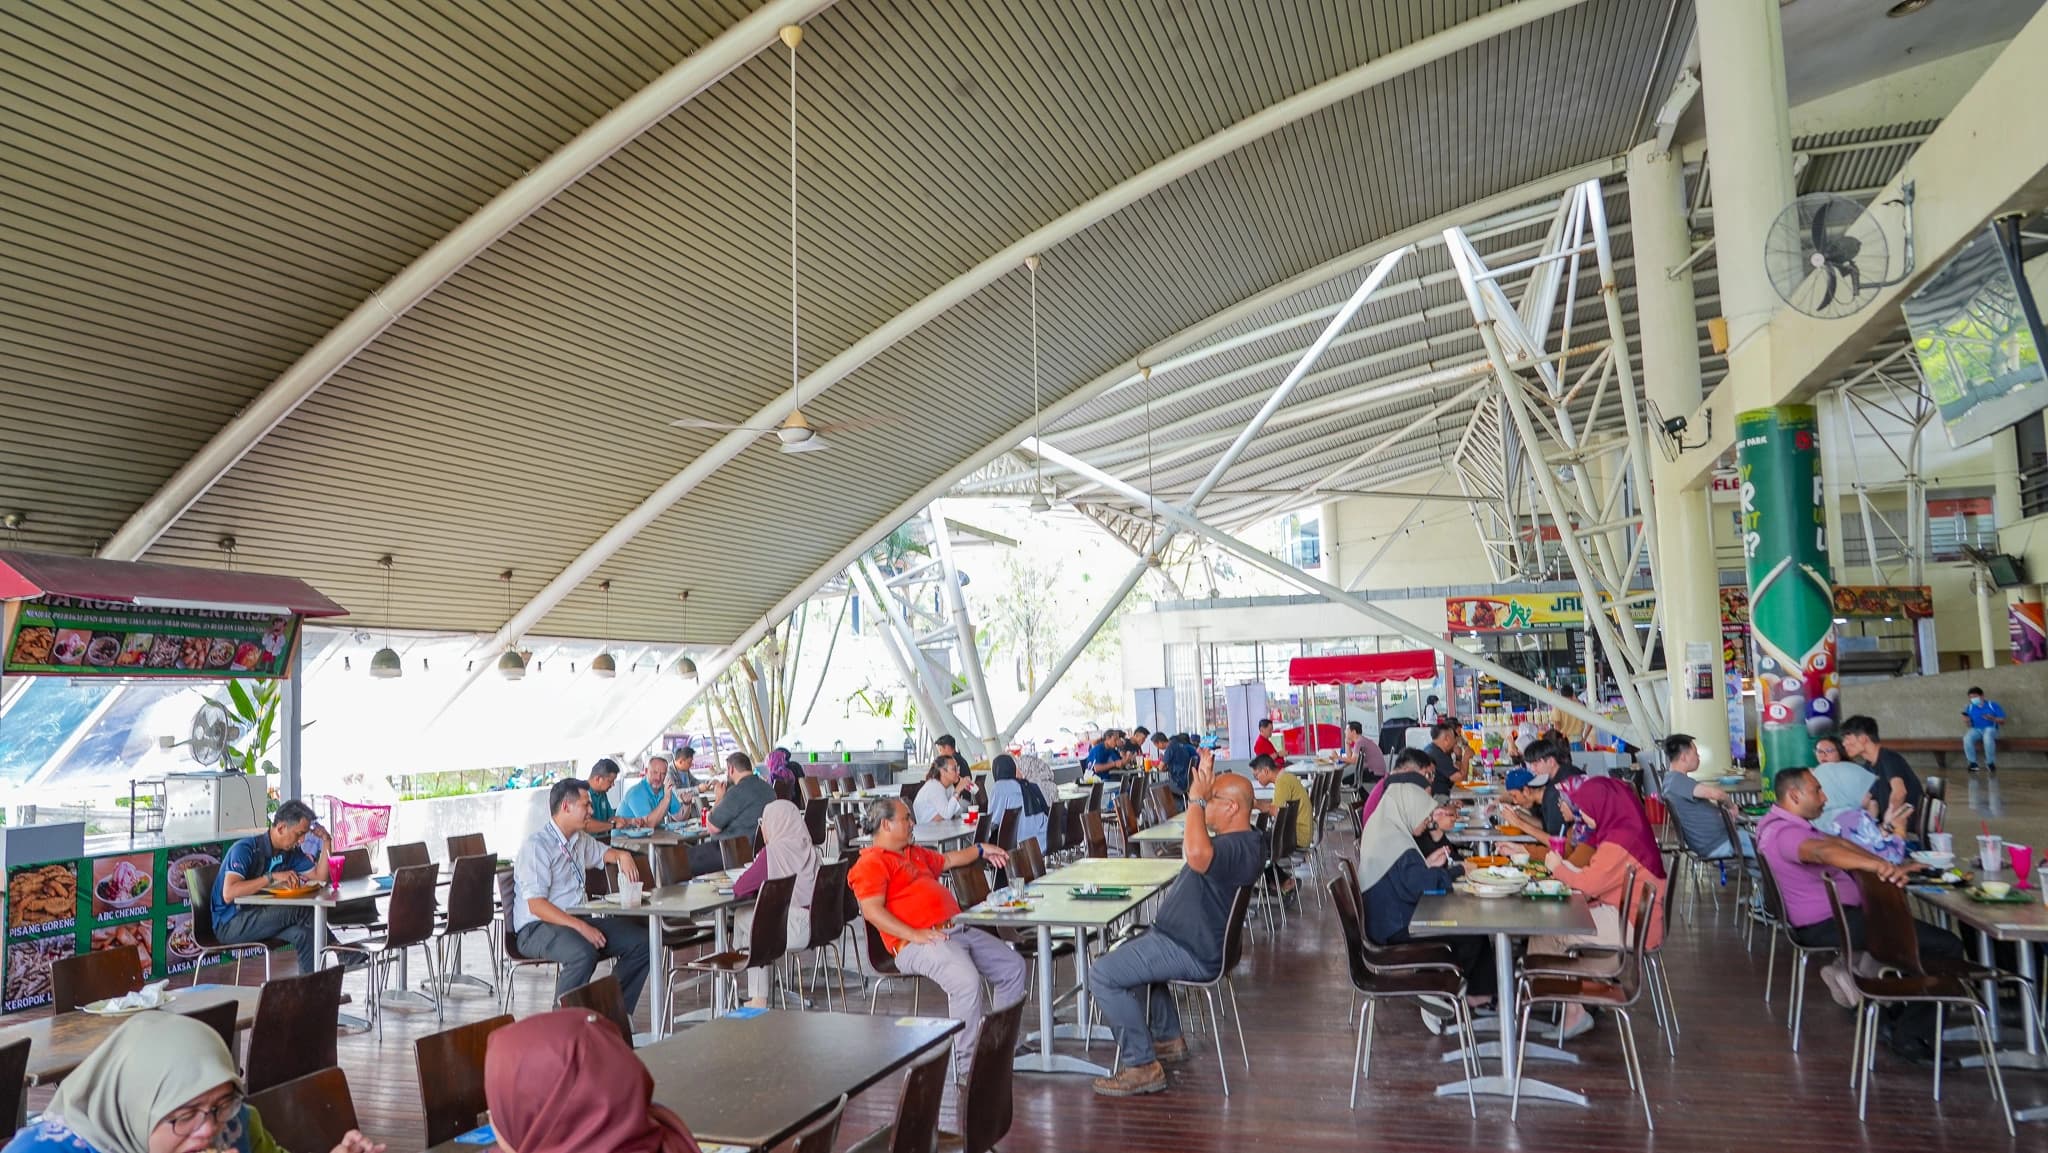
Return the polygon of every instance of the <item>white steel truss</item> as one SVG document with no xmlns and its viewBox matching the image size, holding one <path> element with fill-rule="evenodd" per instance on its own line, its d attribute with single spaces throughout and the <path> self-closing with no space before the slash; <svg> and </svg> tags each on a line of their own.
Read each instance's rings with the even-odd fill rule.
<svg viewBox="0 0 2048 1153">
<path fill-rule="evenodd" d="M 1492 269 L 1460 228 L 1446 229 L 1445 240 L 1494 374 L 1495 390 L 1483 403 L 1452 462 L 1498 579 L 1543 577 L 1552 560 L 1545 537 L 1555 534 L 1556 557 L 1579 584 L 1585 616 L 1631 718 L 1653 739 L 1666 731 L 1662 695 L 1645 687 L 1664 678 L 1650 670 L 1657 635 L 1653 593 L 1638 590 L 1639 579 L 1656 572 L 1656 534 L 1650 494 L 1649 436 L 1637 397 L 1600 182 L 1588 181 L 1560 200 L 1541 254 Z M 1605 321 L 1604 343 L 1590 357 L 1574 348 L 1572 321 L 1587 257 L 1595 262 Z M 1511 299 L 1501 280 L 1527 271 L 1517 299 Z M 1639 627 L 1635 614 L 1650 605 L 1649 628 Z"/>
</svg>

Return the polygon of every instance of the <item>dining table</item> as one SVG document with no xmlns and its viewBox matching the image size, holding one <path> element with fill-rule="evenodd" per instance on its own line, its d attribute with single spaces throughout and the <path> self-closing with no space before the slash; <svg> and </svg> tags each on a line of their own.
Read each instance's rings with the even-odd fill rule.
<svg viewBox="0 0 2048 1153">
<path fill-rule="evenodd" d="M 2040 974 L 2035 951 L 2048 943 L 2048 906 L 2039 892 L 2023 890 L 2029 900 L 2011 903 L 1981 901 L 1971 897 L 1962 886 L 1911 884 L 1907 892 L 1935 914 L 1938 921 L 1962 923 L 1976 930 L 1977 963 L 1988 969 L 1997 969 L 1997 942 L 2013 942 L 2016 973 L 2039 988 Z M 1996 1059 L 2001 1067 L 2038 1071 L 2048 1069 L 2048 1053 L 2044 1053 L 2040 1037 L 2040 1008 L 2031 997 L 2019 996 L 2021 1044 L 2016 1047 L 2005 1043 L 1997 1011 L 1986 1014 Z M 2014 1121 L 2048 1120 L 2048 1105 L 2014 1111 Z M 1976 880 L 2015 882 L 2014 874 L 2004 869 L 1978 873 Z M 1985 1005 L 1998 1005 L 1998 983 L 1986 980 L 1981 987 Z M 1982 1066 L 1983 1057 L 1972 1053 L 1961 1061 L 1965 1067 Z"/>
<path fill-rule="evenodd" d="M 877 1016 L 831 1012 L 794 1012 L 753 1009 L 738 1011 L 635 1050 L 654 1081 L 653 1100 L 677 1113 L 706 1153 L 715 1149 L 762 1150 L 777 1147 L 832 1108 L 843 1097 L 855 1096 L 935 1050 L 949 1045 L 963 1023 L 947 1018 Z M 489 1153 L 504 1147 L 491 1142 L 473 1143 L 457 1138 L 432 1147 L 427 1153 Z"/>
<path fill-rule="evenodd" d="M 97 1014 L 78 1009 L 0 1028 L 0 1047 L 26 1039 L 31 1042 L 25 1081 L 31 1085 L 52 1085 L 72 1072 L 133 1014 Z M 170 998 L 163 1008 L 173 1012 L 187 1012 L 228 1001 L 235 1002 L 238 1029 L 252 1026 L 261 990 L 258 986 L 199 984 L 167 990 Z"/>
<path fill-rule="evenodd" d="M 1498 1014 L 1498 1040 L 1481 1041 L 1470 1034 L 1461 1040 L 1475 1058 L 1495 1057 L 1503 1072 L 1469 1079 L 1471 1093 L 1507 1097 L 1515 1093 L 1517 1038 L 1515 968 L 1512 947 L 1516 937 L 1590 935 L 1597 929 L 1585 896 L 1573 892 L 1564 899 L 1533 899 L 1522 896 L 1483 898 L 1456 888 L 1451 893 L 1424 895 L 1418 902 L 1408 928 L 1413 937 L 1486 935 L 1492 939 Z M 1537 1078 L 1522 1076 L 1520 1096 L 1586 1106 L 1586 1096 Z M 1530 1042 L 1523 1051 L 1528 1058 L 1573 1063 L 1579 1061 L 1575 1054 L 1552 1045 Z M 1467 1078 L 1437 1085 L 1436 1096 L 1464 1095 L 1468 1088 Z M 1459 1060 L 1465 1055 L 1461 1048 L 1443 1054 L 1444 1061 Z"/>
<path fill-rule="evenodd" d="M 647 924 L 650 966 L 647 990 L 652 1036 L 656 1039 L 668 1036 L 672 1022 L 666 1019 L 667 991 L 667 966 L 663 938 L 663 917 L 695 920 L 709 914 L 714 924 L 714 954 L 728 951 L 730 912 L 735 906 L 752 902 L 754 896 L 738 897 L 732 893 L 732 882 L 726 874 L 712 874 L 683 883 L 645 889 L 638 905 L 623 905 L 618 894 L 609 894 L 563 910 L 572 915 L 591 917 L 643 918 Z M 724 1009 L 719 985 L 714 981 L 709 1017 L 716 1020 Z"/>
<path fill-rule="evenodd" d="M 1131 837 L 1132 842 L 1138 846 L 1141 853 L 1152 851 L 1163 852 L 1163 846 L 1178 846 L 1184 841 L 1186 816 L 1183 814 L 1140 830 Z"/>
</svg>

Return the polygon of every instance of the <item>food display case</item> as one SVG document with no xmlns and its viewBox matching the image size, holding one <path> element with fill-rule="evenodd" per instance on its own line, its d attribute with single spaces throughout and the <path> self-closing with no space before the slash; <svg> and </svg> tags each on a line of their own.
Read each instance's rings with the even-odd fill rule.
<svg viewBox="0 0 2048 1153">
<path fill-rule="evenodd" d="M 291 675 L 304 619 L 341 615 L 345 610 L 301 581 L 286 577 L 0 550 L 0 675 L 215 681 L 277 679 Z M 36 825 L 6 830 L 5 949 L 0 955 L 0 1013 L 36 1007 L 52 1001 L 51 968 L 58 960 L 92 950 L 137 946 L 152 978 L 190 969 L 198 957 L 190 920 L 205 913 L 206 895 L 187 892 L 186 868 L 219 864 L 226 852 L 229 829 L 218 809 L 183 833 L 85 837 L 82 825 Z M 252 832 L 263 824 L 262 788 L 241 780 L 241 804 L 229 818 L 238 833 Z"/>
</svg>

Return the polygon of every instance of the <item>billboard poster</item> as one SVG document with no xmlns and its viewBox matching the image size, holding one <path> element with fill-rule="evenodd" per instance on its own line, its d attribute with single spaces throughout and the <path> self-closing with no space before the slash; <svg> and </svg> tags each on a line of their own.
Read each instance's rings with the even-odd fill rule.
<svg viewBox="0 0 2048 1153">
<path fill-rule="evenodd" d="M 14 867 L 8 869 L 7 938 L 4 959 L 4 975 L 0 975 L 0 1011 L 8 1012 L 50 1004 L 53 999 L 52 967 L 57 962 L 78 952 L 78 927 L 81 923 L 80 862 L 76 860 Z"/>
<path fill-rule="evenodd" d="M 1526 629 L 1584 628 L 1586 624 L 1582 595 L 1576 593 L 1505 593 L 1490 596 L 1452 597 L 1446 599 L 1446 628 L 1453 633 L 1511 632 Z M 1641 603 L 1631 606 L 1631 616 L 1637 623 L 1648 623 L 1654 616 L 1654 604 Z"/>
<path fill-rule="evenodd" d="M 17 603 L 4 650 L 4 670 L 9 675 L 160 677 L 218 680 L 225 678 L 274 678 L 286 675 L 299 623 L 297 616 L 218 610 L 137 606 L 127 603 L 50 596 Z"/>
<path fill-rule="evenodd" d="M 2009 631 L 2015 663 L 2026 664 L 2048 660 L 2048 606 L 2040 602 L 2014 602 L 2009 609 Z"/>
</svg>

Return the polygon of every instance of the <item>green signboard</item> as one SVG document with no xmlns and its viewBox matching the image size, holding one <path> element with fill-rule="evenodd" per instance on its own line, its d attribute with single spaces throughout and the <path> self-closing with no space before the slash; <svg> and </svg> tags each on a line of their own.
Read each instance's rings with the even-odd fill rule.
<svg viewBox="0 0 2048 1153">
<path fill-rule="evenodd" d="M 1835 725 L 1840 702 L 1831 575 L 1827 558 L 1823 487 L 1818 464 L 1816 412 L 1811 406 L 1793 405 L 1740 413 L 1736 432 L 1741 502 L 1742 531 L 1761 722 L 1759 745 L 1765 780 L 1782 768 L 1814 765 L 1814 737 Z"/>
<path fill-rule="evenodd" d="M 205 678 L 275 678 L 286 674 L 298 626 L 297 617 L 254 612 L 162 607 L 140 607 L 125 603 L 48 596 L 11 606 L 13 619 L 5 649 L 4 672 L 9 675 L 130 676 Z"/>
</svg>

